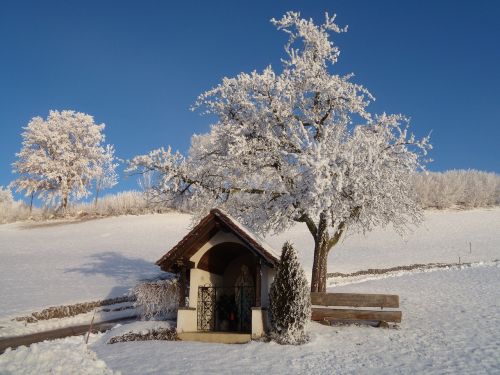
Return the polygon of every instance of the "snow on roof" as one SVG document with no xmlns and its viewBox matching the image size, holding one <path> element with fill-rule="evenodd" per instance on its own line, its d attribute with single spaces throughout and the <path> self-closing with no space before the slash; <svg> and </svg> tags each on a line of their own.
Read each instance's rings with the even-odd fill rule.
<svg viewBox="0 0 500 375">
<path fill-rule="evenodd" d="M 279 259 L 280 255 L 275 251 L 273 247 L 266 242 L 263 238 L 254 232 L 249 228 L 241 223 L 236 219 L 224 211 L 220 209 L 214 209 L 210 212 L 214 212 L 216 215 L 221 214 L 228 218 L 234 225 L 238 226 L 241 231 L 244 232 L 264 249 L 276 258 Z"/>
<path fill-rule="evenodd" d="M 199 248 L 202 244 L 207 242 L 214 233 L 218 230 L 218 226 L 222 224 L 230 230 L 237 236 L 257 255 L 264 259 L 267 264 L 273 267 L 277 266 L 279 261 L 279 257 L 272 247 L 256 234 L 223 211 L 219 209 L 212 209 L 209 214 L 205 217 L 179 242 L 167 253 L 155 263 L 165 271 L 176 271 L 177 264 L 188 264 L 188 260 Z"/>
</svg>

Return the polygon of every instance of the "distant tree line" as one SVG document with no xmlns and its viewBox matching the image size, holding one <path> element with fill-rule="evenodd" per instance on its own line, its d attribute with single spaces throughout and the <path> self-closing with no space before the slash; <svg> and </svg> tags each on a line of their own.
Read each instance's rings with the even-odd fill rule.
<svg viewBox="0 0 500 375">
<path fill-rule="evenodd" d="M 500 174 L 475 170 L 451 170 L 444 172 L 432 172 L 416 174 L 413 179 L 416 198 L 423 209 L 468 209 L 484 207 L 491 207 L 500 205 Z M 103 217 L 130 214 L 134 215 L 168 211 L 168 209 L 176 209 L 188 212 L 194 209 L 188 205 L 184 205 L 176 207 L 160 207 L 151 199 L 149 186 L 140 180 L 141 191 L 127 191 L 105 195 L 97 202 L 74 202 L 67 208 L 65 215 L 70 217 L 87 216 L 98 216 Z M 29 202 L 15 200 L 9 188 L 0 186 L 0 223 L 5 223 L 28 219 L 41 220 L 54 218 L 58 206 L 35 207 L 31 213 Z"/>
<path fill-rule="evenodd" d="M 467 209 L 479 207 L 487 207 L 500 205 L 500 174 L 474 170 L 451 170 L 444 172 L 432 172 L 416 174 L 414 178 L 414 187 L 416 194 L 417 200 L 424 209 L 434 208 L 438 209 L 455 208 L 463 208 Z"/>
</svg>

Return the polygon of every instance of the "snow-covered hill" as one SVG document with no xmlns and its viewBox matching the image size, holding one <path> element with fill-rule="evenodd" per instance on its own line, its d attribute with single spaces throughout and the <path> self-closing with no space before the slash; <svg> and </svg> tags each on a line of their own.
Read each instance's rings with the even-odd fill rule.
<svg viewBox="0 0 500 375">
<path fill-rule="evenodd" d="M 177 213 L 158 215 L 126 216 L 81 222 L 34 224 L 20 223 L 0 225 L 0 317 L 19 315 L 50 306 L 93 300 L 122 295 L 139 280 L 153 277 L 161 271 L 154 263 L 188 232 L 190 223 L 190 216 Z M 381 268 L 419 263 L 442 262 L 448 263 L 457 262 L 488 261 L 500 258 L 500 208 L 465 211 L 441 211 L 427 212 L 424 224 L 404 240 L 391 230 L 378 230 L 366 235 L 351 235 L 331 251 L 329 259 L 329 272 L 350 272 L 371 268 Z M 312 239 L 305 226 L 298 225 L 292 229 L 277 236 L 268 237 L 267 241 L 278 250 L 286 239 L 292 240 L 300 252 L 302 261 L 309 276 L 312 263 Z"/>
<path fill-rule="evenodd" d="M 334 249 L 329 259 L 329 271 L 346 273 L 371 268 L 383 268 L 421 263 L 436 263 L 475 262 L 473 266 L 419 273 L 402 271 L 389 278 L 384 275 L 349 278 L 331 290 L 339 291 L 392 293 L 400 295 L 403 320 L 398 329 L 383 329 L 359 326 L 326 327 L 315 323 L 311 324 L 312 341 L 304 346 L 282 346 L 272 343 L 254 342 L 244 345 L 232 345 L 155 341 L 106 344 L 110 337 L 121 334 L 140 322 L 115 328 L 107 333 L 92 336 L 89 346 L 84 345 L 80 336 L 36 344 L 0 355 L 0 373 L 23 374 L 52 373 L 53 369 L 77 373 L 84 367 L 88 373 L 154 374 L 167 373 L 231 374 L 244 369 L 246 373 L 264 374 L 397 373 L 497 373 L 500 368 L 498 354 L 500 350 L 500 266 L 496 259 L 500 259 L 500 208 L 468 211 L 443 211 L 427 212 L 425 224 L 403 240 L 391 230 L 378 230 L 367 235 L 351 235 Z M 53 223 L 40 225 L 18 224 L 0 225 L 0 320 L 37 310 L 44 307 L 116 296 L 125 292 L 139 280 L 157 275 L 160 271 L 153 263 L 188 232 L 190 216 L 179 214 L 119 217 L 76 223 Z M 292 239 L 300 251 L 303 264 L 309 274 L 312 263 L 312 241 L 305 227 L 297 226 L 285 233 L 267 238 L 268 242 L 278 249 L 285 239 Z"/>
</svg>

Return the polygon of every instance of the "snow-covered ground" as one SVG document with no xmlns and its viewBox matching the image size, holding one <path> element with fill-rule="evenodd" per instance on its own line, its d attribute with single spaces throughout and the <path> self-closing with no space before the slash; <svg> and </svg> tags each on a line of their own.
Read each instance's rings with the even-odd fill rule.
<svg viewBox="0 0 500 375">
<path fill-rule="evenodd" d="M 91 349 L 113 369 L 121 371 L 125 374 L 157 374 L 167 372 L 173 374 L 231 374 L 240 369 L 250 374 L 413 373 L 457 373 L 478 374 L 500 372 L 500 316 L 499 312 L 500 290 L 500 269 L 495 266 L 462 270 L 430 272 L 393 279 L 385 279 L 343 288 L 342 290 L 369 292 L 393 292 L 401 295 L 401 307 L 403 311 L 403 321 L 398 330 L 356 326 L 326 327 L 315 323 L 311 325 L 313 340 L 304 346 L 283 346 L 273 343 L 252 342 L 246 345 L 224 345 L 183 342 L 153 342 L 105 344 L 114 334 L 112 330 L 91 345 Z"/>
<path fill-rule="evenodd" d="M 5 375 L 15 374 L 32 375 L 40 375 L 44 374 L 59 375 L 75 374 L 84 375 L 109 375 L 118 374 L 109 369 L 104 361 L 97 358 L 96 353 L 88 348 L 85 344 L 85 340 L 83 336 L 74 336 L 63 339 L 33 344 L 29 347 L 21 347 L 15 350 L 8 349 L 4 354 L 0 355 L 0 374 Z M 89 342 L 97 339 L 100 335 L 92 335 Z"/>
<path fill-rule="evenodd" d="M 20 315 L 39 310 L 45 307 L 97 300 L 122 295 L 139 280 L 153 277 L 159 273 L 159 268 L 153 264 L 184 235 L 190 222 L 189 216 L 180 214 L 165 214 L 163 215 L 125 216 L 80 222 L 36 224 L 20 223 L 0 225 L 0 301 L 0 316 Z"/>
<path fill-rule="evenodd" d="M 72 316 L 60 318 L 55 318 L 44 320 L 40 320 L 35 323 L 28 323 L 21 321 L 12 320 L 8 317 L 0 318 L 0 340 L 11 337 L 28 335 L 30 334 L 49 331 L 67 327 L 71 327 L 85 325 L 89 325 L 91 321 L 95 324 L 103 322 L 129 318 L 134 320 L 139 314 L 136 308 L 129 308 L 117 311 L 106 311 L 106 309 L 115 309 L 124 306 L 130 306 L 134 303 L 122 303 L 96 308 L 88 312 L 79 314 Z"/>
<path fill-rule="evenodd" d="M 291 347 L 257 341 L 246 345 L 226 345 L 180 342 L 142 342 L 106 344 L 110 337 L 139 327 L 124 325 L 105 334 L 93 336 L 88 351 L 82 344 L 81 337 L 57 340 L 11 351 L 0 356 L 0 373 L 51 373 L 46 369 L 71 369 L 74 363 L 80 363 L 92 373 L 120 371 L 124 374 L 168 373 L 233 373 L 243 367 L 246 373 L 453 373 L 500 373 L 500 267 L 496 259 L 500 259 L 500 208 L 468 211 L 427 212 L 425 224 L 403 240 L 391 230 L 378 230 L 367 235 L 352 235 L 334 249 L 329 259 L 329 271 L 346 273 L 369 268 L 382 268 L 420 263 L 444 262 L 475 262 L 474 266 L 425 272 L 400 272 L 390 275 L 360 277 L 342 280 L 343 285 L 330 290 L 400 294 L 403 321 L 397 330 L 355 326 L 327 327 L 311 324 L 312 341 L 305 346 Z M 45 307 L 106 298 L 123 294 L 138 280 L 155 276 L 160 271 L 152 264 L 187 232 L 190 221 L 189 216 L 180 214 L 164 214 L 112 218 L 83 222 L 31 226 L 19 223 L 0 226 L 0 318 L 0 327 L 11 317 L 25 314 Z M 308 274 L 312 263 L 312 241 L 305 227 L 298 226 L 283 234 L 267 238 L 268 242 L 278 249 L 285 239 L 291 239 L 296 244 Z"/>
<path fill-rule="evenodd" d="M 191 218 L 186 214 L 170 213 L 158 215 L 125 216 L 75 223 L 52 223 L 37 225 L 22 223 L 0 225 L 0 317 L 24 315 L 51 306 L 103 299 L 122 295 L 139 280 L 153 277 L 161 271 L 153 263 L 163 255 L 187 233 Z M 381 268 L 418 263 L 443 262 L 463 262 L 500 260 L 500 208 L 465 211 L 441 211 L 427 212 L 424 224 L 404 240 L 391 230 L 377 230 L 366 235 L 351 235 L 330 252 L 328 272 L 349 272 L 371 268 Z M 266 238 L 278 251 L 285 240 L 290 239 L 295 243 L 308 276 L 312 265 L 312 238 L 304 225 L 299 225 L 284 233 Z M 468 248 L 472 243 L 472 253 Z"/>
<path fill-rule="evenodd" d="M 383 279 L 336 288 L 335 291 L 398 293 L 401 297 L 403 320 L 398 329 L 384 329 L 365 326 L 326 327 L 313 322 L 310 328 L 312 341 L 304 346 L 281 346 L 275 343 L 253 342 L 243 345 L 208 344 L 204 343 L 154 341 L 107 344 L 110 338 L 127 332 L 150 328 L 153 322 L 139 322 L 120 326 L 104 334 L 91 337 L 90 350 L 86 350 L 82 338 L 70 338 L 43 343 L 9 352 L 0 356 L 0 373 L 46 374 L 49 368 L 65 368 L 69 374 L 80 363 L 92 371 L 74 373 L 106 373 L 102 361 L 106 363 L 108 371 L 125 374 L 230 374 L 243 372 L 250 374 L 361 374 L 366 373 L 491 374 L 500 372 L 500 305 L 500 268 L 496 266 L 484 266 L 459 270 L 443 270 Z"/>
</svg>

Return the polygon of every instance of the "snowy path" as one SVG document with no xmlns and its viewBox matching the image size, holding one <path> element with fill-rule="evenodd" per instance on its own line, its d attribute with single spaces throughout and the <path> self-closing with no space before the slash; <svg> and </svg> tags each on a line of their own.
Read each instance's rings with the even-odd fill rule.
<svg viewBox="0 0 500 375">
<path fill-rule="evenodd" d="M 170 213 L 159 215 L 125 216 L 75 223 L 41 225 L 13 224 L 0 225 L 0 317 L 23 315 L 46 307 L 107 298 L 122 295 L 139 280 L 157 275 L 160 270 L 153 263 L 186 234 L 191 218 L 186 214 Z M 329 258 L 329 272 L 350 272 L 370 268 L 381 268 L 418 263 L 441 262 L 457 262 L 460 255 L 462 262 L 479 261 L 489 261 L 500 258 L 500 208 L 465 211 L 427 212 L 425 223 L 404 241 L 391 230 L 377 230 L 365 236 L 359 235 L 350 236 L 333 250 Z M 286 239 L 291 239 L 301 253 L 301 258 L 308 276 L 312 263 L 312 238 L 305 227 L 300 225 L 280 235 L 268 238 L 268 242 L 278 250 Z M 469 242 L 472 242 L 472 253 L 469 252 Z"/>
</svg>

